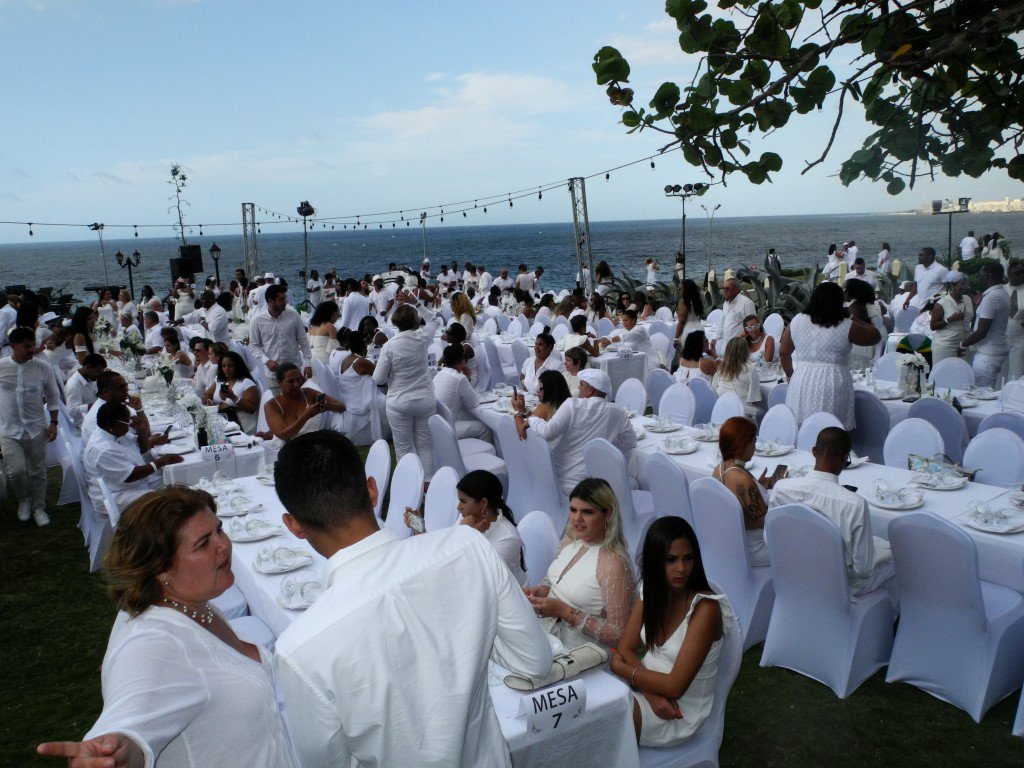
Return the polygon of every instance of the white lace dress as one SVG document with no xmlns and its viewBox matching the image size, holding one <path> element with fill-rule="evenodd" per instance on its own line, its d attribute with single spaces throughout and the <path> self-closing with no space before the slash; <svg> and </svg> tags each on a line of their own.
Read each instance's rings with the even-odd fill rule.
<svg viewBox="0 0 1024 768">
<path fill-rule="evenodd" d="M 308 335 L 311 353 L 311 359 L 319 361 L 325 365 L 328 365 L 330 359 L 331 353 L 339 348 L 339 342 L 335 339 L 323 334 L 311 334 Z"/>
<path fill-rule="evenodd" d="M 718 664 L 724 637 L 734 629 L 735 620 L 733 611 L 725 595 L 706 594 L 698 593 L 694 598 L 686 615 L 678 627 L 661 646 L 650 646 L 642 661 L 644 668 L 657 672 L 667 674 L 671 672 L 685 640 L 689 622 L 696 606 L 702 600 L 713 600 L 719 603 L 722 616 L 723 637 L 713 643 L 703 663 L 685 693 L 676 701 L 683 718 L 664 720 L 656 715 L 645 697 L 634 692 L 633 696 L 640 708 L 642 722 L 639 742 L 640 746 L 669 746 L 679 744 L 692 736 L 711 713 L 718 670 Z M 646 644 L 645 630 L 641 628 L 641 640 Z"/>
<path fill-rule="evenodd" d="M 831 413 L 838 418 L 847 430 L 855 427 L 853 382 L 849 367 L 849 357 L 852 346 L 848 338 L 852 320 L 844 319 L 838 326 L 828 327 L 815 325 L 807 314 L 800 313 L 791 322 L 790 331 L 794 347 L 793 358 L 793 374 L 787 391 L 786 402 L 800 424 L 810 415 L 822 411 Z"/>
</svg>

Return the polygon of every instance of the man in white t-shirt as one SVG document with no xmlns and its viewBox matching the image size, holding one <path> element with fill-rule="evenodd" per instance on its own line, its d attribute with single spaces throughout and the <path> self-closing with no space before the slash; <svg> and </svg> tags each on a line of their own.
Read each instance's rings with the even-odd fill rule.
<svg viewBox="0 0 1024 768">
<path fill-rule="evenodd" d="M 528 271 L 525 264 L 520 264 L 519 268 L 519 272 L 516 279 L 516 287 L 523 291 L 529 292 L 533 292 L 536 282 L 536 278 L 534 273 Z"/>
<path fill-rule="evenodd" d="M 977 240 L 974 235 L 974 231 L 972 230 L 968 232 L 966 237 L 961 240 L 960 244 L 961 258 L 965 260 L 975 258 L 979 245 Z"/>
<path fill-rule="evenodd" d="M 489 291 L 493 283 L 493 276 L 488 272 L 484 266 L 478 264 L 477 268 L 478 276 L 478 292 L 483 295 L 486 295 Z"/>
<path fill-rule="evenodd" d="M 848 265 L 852 268 L 857 258 L 860 250 L 852 240 L 845 243 L 845 257 Z"/>
<path fill-rule="evenodd" d="M 310 277 L 306 284 L 308 299 L 311 311 L 315 311 L 321 301 L 323 288 L 323 284 L 320 279 L 318 271 L 314 269 L 310 271 Z"/>
<path fill-rule="evenodd" d="M 1010 298 L 1003 286 L 1003 266 L 994 260 L 983 265 L 979 273 L 984 290 L 981 301 L 975 311 L 975 329 L 960 343 L 959 350 L 965 352 L 973 345 L 976 351 L 972 364 L 976 386 L 994 387 L 1009 350 L 1007 342 L 1007 328 L 1010 312 Z"/>
<path fill-rule="evenodd" d="M 948 269 L 936 261 L 934 248 L 928 247 L 923 247 L 918 254 L 918 264 L 915 268 L 914 277 L 914 283 L 909 295 L 903 304 L 903 310 L 912 305 L 919 310 L 936 293 L 942 288 Z"/>
<path fill-rule="evenodd" d="M 731 277 L 726 279 L 722 289 L 724 300 L 721 308 L 723 312 L 721 330 L 717 340 L 712 341 L 712 350 L 724 350 L 729 341 L 743 333 L 743 318 L 756 313 L 756 305 L 741 292 L 739 279 Z"/>
<path fill-rule="evenodd" d="M 507 268 L 502 268 L 499 273 L 499 277 L 494 279 L 493 285 L 498 287 L 503 293 L 510 291 L 515 284 L 515 281 L 509 277 Z"/>
<path fill-rule="evenodd" d="M 847 281 L 856 279 L 864 281 L 874 288 L 876 283 L 876 273 L 866 269 L 865 260 L 858 256 L 854 263 L 852 271 L 847 274 L 846 279 Z"/>
</svg>

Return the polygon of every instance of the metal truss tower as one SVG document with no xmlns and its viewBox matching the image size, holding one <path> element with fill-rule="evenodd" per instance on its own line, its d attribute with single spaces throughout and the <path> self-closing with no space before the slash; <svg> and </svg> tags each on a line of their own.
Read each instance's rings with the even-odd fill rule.
<svg viewBox="0 0 1024 768">
<path fill-rule="evenodd" d="M 581 177 L 574 177 L 569 179 L 569 191 L 572 200 L 575 248 L 578 267 L 578 277 L 586 295 L 590 295 L 595 284 L 594 269 L 590 244 L 590 235 L 585 186 L 585 179 Z"/>
<path fill-rule="evenodd" d="M 257 252 L 257 226 L 255 218 L 255 203 L 242 203 L 242 227 L 244 260 L 246 275 L 250 279 L 258 275 L 259 271 Z"/>
</svg>

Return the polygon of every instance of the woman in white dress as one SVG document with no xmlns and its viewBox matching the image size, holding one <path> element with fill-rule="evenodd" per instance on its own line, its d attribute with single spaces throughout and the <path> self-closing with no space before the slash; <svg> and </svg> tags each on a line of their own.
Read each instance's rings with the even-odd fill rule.
<svg viewBox="0 0 1024 768">
<path fill-rule="evenodd" d="M 220 359 L 218 364 L 217 381 L 205 392 L 204 403 L 210 405 L 217 405 L 219 413 L 237 424 L 248 434 L 253 434 L 257 421 L 257 410 L 259 406 L 259 390 L 243 358 L 237 352 L 227 351 Z"/>
<path fill-rule="evenodd" d="M 442 367 L 433 378 L 432 384 L 437 402 L 447 407 L 454 417 L 456 434 L 459 439 L 472 438 L 491 440 L 491 429 L 481 420 L 479 408 L 479 398 L 470 381 L 470 373 L 464 358 L 463 344 L 453 343 L 444 348 L 441 361 Z"/>
<path fill-rule="evenodd" d="M 816 287 L 805 310 L 794 318 L 784 332 L 780 346 L 780 359 L 784 371 L 789 380 L 786 401 L 800 425 L 811 414 L 824 411 L 831 413 L 838 418 L 847 430 L 855 428 L 853 383 L 848 362 L 852 344 L 870 345 L 877 344 L 881 337 L 879 331 L 870 324 L 848 317 L 843 302 L 844 290 L 834 283 L 824 282 Z"/>
<path fill-rule="evenodd" d="M 453 319 L 464 327 L 468 338 L 472 336 L 474 332 L 476 323 L 476 314 L 471 302 L 465 293 L 460 292 L 453 295 L 450 302 L 453 315 Z"/>
<path fill-rule="evenodd" d="M 179 279 L 175 286 L 174 296 L 173 294 L 175 309 L 175 321 L 184 320 L 186 315 L 194 311 L 194 295 L 193 291 L 187 282 L 183 279 Z"/>
<path fill-rule="evenodd" d="M 693 736 L 711 713 L 723 638 L 734 630 L 735 618 L 727 596 L 713 593 L 706 576 L 697 539 L 692 527 L 682 518 L 670 516 L 655 521 L 645 539 L 642 557 L 643 597 L 636 602 L 622 640 L 612 655 L 610 669 L 633 687 L 633 722 L 640 746 L 669 746 L 679 744 Z M 647 649 L 642 658 L 637 653 L 642 645 Z"/>
<path fill-rule="evenodd" d="M 209 494 L 177 486 L 149 493 L 123 511 L 104 563 L 112 598 L 120 612 L 112 630 L 102 666 L 103 711 L 82 742 L 51 742 L 38 746 L 39 754 L 67 759 L 69 765 L 153 766 L 157 768 L 240 767 L 297 768 L 275 696 L 273 659 L 269 651 L 239 638 L 219 610 L 210 603 L 232 586 L 232 545 L 215 513 L 217 505 Z"/>
<path fill-rule="evenodd" d="M 561 372 L 564 368 L 563 361 L 560 355 L 554 351 L 555 345 L 555 340 L 546 330 L 537 335 L 534 345 L 535 355 L 527 359 L 523 365 L 520 377 L 525 391 L 536 394 L 537 382 L 540 373 L 546 370 L 552 370 Z"/>
<path fill-rule="evenodd" d="M 685 383 L 694 378 L 704 379 L 710 386 L 718 369 L 718 362 L 712 355 L 710 351 L 710 345 L 703 330 L 695 330 L 687 335 L 686 339 L 681 348 L 678 368 L 673 375 L 676 382 Z"/>
<path fill-rule="evenodd" d="M 849 302 L 848 307 L 849 315 L 876 328 L 882 338 L 887 338 L 887 333 L 882 320 L 880 308 L 875 300 L 875 291 L 869 283 L 858 279 L 848 279 L 845 284 L 844 291 L 845 299 Z M 854 344 L 851 350 L 849 358 L 849 366 L 851 370 L 858 370 L 870 367 L 873 363 L 879 345 L 864 345 Z"/>
<path fill-rule="evenodd" d="M 687 337 L 695 331 L 702 330 L 702 320 L 704 309 L 699 289 L 694 281 L 688 279 L 681 282 L 676 310 L 675 345 L 678 349 L 682 349 Z"/>
<path fill-rule="evenodd" d="M 945 290 L 931 309 L 929 320 L 929 332 L 931 343 L 932 367 L 945 358 L 958 356 L 958 346 L 971 333 L 974 317 L 974 304 L 966 294 L 968 287 L 966 276 L 955 270 L 949 270 L 944 279 Z"/>
<path fill-rule="evenodd" d="M 559 638 L 567 649 L 592 640 L 610 649 L 618 645 L 632 608 L 635 588 L 626 545 L 622 534 L 617 499 L 606 481 L 596 478 L 586 478 L 569 493 L 570 510 L 568 525 L 557 555 L 540 586 L 524 589 L 526 594 L 548 632 Z"/>
<path fill-rule="evenodd" d="M 775 359 L 775 339 L 770 335 L 765 333 L 759 318 L 755 315 L 749 315 L 743 319 L 743 331 L 741 335 L 746 341 L 751 364 L 756 366 L 762 363 L 772 363 Z"/>
<path fill-rule="evenodd" d="M 339 339 L 344 349 L 335 355 L 334 360 L 338 362 L 338 383 L 342 401 L 346 407 L 341 420 L 342 431 L 353 440 L 365 432 L 367 437 L 374 439 L 381 437 L 380 416 L 384 408 L 384 397 L 373 380 L 374 364 L 367 357 L 366 340 L 360 332 L 343 329 Z M 377 423 L 366 432 L 374 419 Z"/>
<path fill-rule="evenodd" d="M 476 470 L 466 474 L 457 484 L 458 511 L 461 516 L 460 524 L 469 526 L 480 532 L 489 541 L 508 568 L 517 584 L 525 587 L 527 579 L 523 554 L 523 543 L 516 527 L 513 514 L 503 499 L 501 483 L 495 475 L 485 470 Z"/>
<path fill-rule="evenodd" d="M 134 302 L 128 290 L 122 289 L 119 293 L 118 306 L 119 314 L 128 314 L 133 323 L 137 322 L 138 307 Z"/>
<path fill-rule="evenodd" d="M 96 313 L 98 318 L 102 319 L 108 322 L 112 329 L 116 330 L 119 326 L 118 319 L 119 307 L 110 290 L 104 290 L 99 300 L 93 304 L 92 308 Z"/>
<path fill-rule="evenodd" d="M 743 403 L 747 414 L 755 417 L 758 413 L 758 406 L 761 402 L 760 381 L 758 374 L 749 361 L 750 356 L 747 350 L 747 342 L 742 336 L 731 339 L 727 344 L 724 355 L 712 380 L 712 389 L 720 396 L 728 392 L 737 395 Z"/>
<path fill-rule="evenodd" d="M 311 358 L 327 365 L 332 352 L 339 348 L 335 324 L 340 317 L 340 311 L 335 301 L 324 301 L 319 304 L 311 317 L 308 332 L 308 337 L 311 353 Z"/>
</svg>

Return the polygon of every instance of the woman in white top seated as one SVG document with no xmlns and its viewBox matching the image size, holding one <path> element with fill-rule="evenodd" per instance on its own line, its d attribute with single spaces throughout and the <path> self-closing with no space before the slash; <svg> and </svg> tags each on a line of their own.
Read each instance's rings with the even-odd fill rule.
<svg viewBox="0 0 1024 768">
<path fill-rule="evenodd" d="M 606 480 L 588 477 L 576 485 L 569 495 L 570 510 L 568 525 L 557 555 L 541 585 L 524 590 L 546 630 L 560 639 L 567 649 L 591 640 L 609 648 L 617 647 L 634 603 L 634 580 L 621 527 L 617 500 Z"/>
<path fill-rule="evenodd" d="M 474 309 L 472 303 L 465 293 L 459 292 L 451 297 L 450 304 L 454 316 L 454 320 L 462 325 L 465 329 L 468 337 L 472 336 L 474 332 L 476 323 L 476 314 Z"/>
<path fill-rule="evenodd" d="M 711 713 L 723 637 L 734 630 L 735 621 L 732 609 L 725 595 L 715 594 L 707 580 L 696 535 L 689 523 L 679 517 L 670 516 L 654 521 L 645 538 L 641 562 L 643 594 L 636 602 L 620 644 L 612 654 L 610 669 L 633 687 L 633 720 L 638 741 L 641 746 L 669 746 L 682 743 L 694 735 Z M 641 646 L 645 649 L 643 659 L 639 654 Z"/>
<path fill-rule="evenodd" d="M 346 409 L 343 404 L 323 393 L 311 388 L 303 388 L 306 381 L 296 365 L 292 363 L 284 363 L 274 372 L 282 394 L 267 401 L 264 407 L 264 414 L 268 428 L 274 439 L 272 450 L 276 453 L 284 443 L 301 434 L 329 428 L 329 412 L 342 413 Z"/>
<path fill-rule="evenodd" d="M 767 492 L 773 487 L 774 481 L 765 468 L 758 479 L 746 468 L 746 464 L 754 456 L 757 436 L 757 424 L 747 417 L 730 417 L 721 426 L 719 432 L 719 450 L 722 460 L 713 470 L 712 477 L 721 481 L 739 500 L 743 516 L 745 542 L 751 567 L 761 567 L 770 565 L 764 540 L 764 527 L 767 510 Z"/>
<path fill-rule="evenodd" d="M 218 364 L 217 381 L 205 392 L 204 403 L 211 405 L 216 404 L 221 415 L 236 423 L 248 434 L 253 434 L 256 426 L 260 396 L 259 391 L 245 362 L 237 352 L 227 351 L 221 358 Z"/>
<path fill-rule="evenodd" d="M 756 415 L 761 402 L 760 379 L 755 369 L 749 364 L 749 354 L 746 339 L 740 336 L 730 340 L 712 381 L 712 387 L 719 396 L 729 391 L 737 395 L 744 404 L 746 412 L 750 415 Z"/>
<path fill-rule="evenodd" d="M 568 386 L 571 397 L 579 397 L 579 373 L 587 367 L 588 360 L 588 356 L 582 347 L 575 347 L 566 351 L 564 355 L 564 370 L 562 374 Z"/>
<path fill-rule="evenodd" d="M 555 341 L 546 328 L 535 338 L 534 349 L 535 355 L 524 362 L 520 377 L 525 391 L 536 394 L 538 377 L 542 371 L 549 370 L 562 371 L 564 367 L 561 356 L 555 352 Z"/>
<path fill-rule="evenodd" d="M 272 657 L 267 650 L 238 638 L 222 614 L 209 603 L 232 586 L 232 545 L 215 513 L 217 504 L 208 493 L 175 487 L 149 493 L 123 511 L 104 563 L 111 597 L 120 612 L 110 637 L 102 667 L 103 711 L 82 742 L 52 742 L 38 746 L 41 755 L 68 759 L 69 766 L 152 766 L 166 768 L 195 765 L 297 768 L 275 697 Z"/>
<path fill-rule="evenodd" d="M 329 361 L 332 352 L 339 348 L 335 324 L 341 315 L 338 305 L 333 301 L 322 301 L 311 316 L 308 332 L 308 337 L 312 359 L 317 360 L 326 365 Z"/>
<path fill-rule="evenodd" d="M 755 365 L 759 362 L 772 363 L 775 359 L 775 341 L 772 336 L 764 332 L 761 322 L 756 315 L 749 315 L 743 319 L 743 332 L 739 335 L 746 340 L 751 363 Z"/>
<path fill-rule="evenodd" d="M 598 339 L 587 331 L 587 318 L 583 315 L 574 315 L 569 321 L 571 332 L 566 334 L 562 339 L 557 342 L 558 349 L 564 353 L 573 348 L 580 348 L 590 355 L 600 355 Z"/>
<path fill-rule="evenodd" d="M 475 528 L 490 542 L 508 568 L 516 582 L 521 586 L 525 586 L 527 579 L 523 554 L 523 544 L 515 524 L 513 514 L 503 499 L 501 483 L 495 475 L 485 470 L 476 470 L 466 474 L 457 484 L 458 510 L 461 516 L 460 524 Z"/>
<path fill-rule="evenodd" d="M 339 336 L 339 341 L 344 349 L 331 358 L 337 362 L 339 374 L 338 379 L 340 393 L 346 408 L 342 420 L 342 428 L 346 435 L 352 438 L 364 432 L 374 418 L 379 419 L 379 414 L 384 410 L 384 397 L 372 379 L 375 366 L 367 357 L 366 338 L 359 332 L 343 328 Z M 370 436 L 381 434 L 371 429 Z"/>
<path fill-rule="evenodd" d="M 170 359 L 174 372 L 174 377 L 179 380 L 192 378 L 195 371 L 193 360 L 181 347 L 180 337 L 174 329 L 166 329 L 170 332 L 163 335 L 164 345 L 164 352 Z"/>
<path fill-rule="evenodd" d="M 455 419 L 455 429 L 459 439 L 468 438 L 491 440 L 491 431 L 479 417 L 479 398 L 470 381 L 470 373 L 464 358 L 463 345 L 459 343 L 452 343 L 442 351 L 442 367 L 434 377 L 432 384 L 437 401 L 448 408 Z"/>
<path fill-rule="evenodd" d="M 680 351 L 679 365 L 673 375 L 676 381 L 680 383 L 685 383 L 694 378 L 700 378 L 711 384 L 714 376 L 718 369 L 718 362 L 712 355 L 710 351 L 710 345 L 703 330 L 695 330 L 687 335 Z"/>
</svg>

